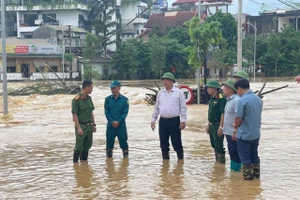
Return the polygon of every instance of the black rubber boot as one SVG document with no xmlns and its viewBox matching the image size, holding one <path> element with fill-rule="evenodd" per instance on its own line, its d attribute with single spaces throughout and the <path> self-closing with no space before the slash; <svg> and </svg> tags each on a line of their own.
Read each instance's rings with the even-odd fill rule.
<svg viewBox="0 0 300 200">
<path fill-rule="evenodd" d="M 73 157 L 73 162 L 78 162 L 80 153 L 75 151 L 74 150 Z"/>
<path fill-rule="evenodd" d="M 124 149 L 123 152 L 123 157 L 126 158 L 129 156 L 129 152 L 128 149 Z"/>
<path fill-rule="evenodd" d="M 107 157 L 110 158 L 111 158 L 113 154 L 113 150 L 111 149 L 107 149 L 106 152 Z"/>
<path fill-rule="evenodd" d="M 86 161 L 87 161 L 88 157 L 88 151 L 86 152 L 82 152 L 80 158 L 81 160 Z"/>
<path fill-rule="evenodd" d="M 260 179 L 260 163 L 255 163 L 257 164 L 253 164 L 254 177 L 258 179 Z"/>
<path fill-rule="evenodd" d="M 181 160 L 184 158 L 184 153 L 183 149 L 181 150 L 176 151 L 178 159 Z"/>
<path fill-rule="evenodd" d="M 221 154 L 217 153 L 217 161 L 221 164 L 225 164 L 225 160 L 226 162 L 225 158 L 225 154 Z"/>
<path fill-rule="evenodd" d="M 170 159 L 169 152 L 163 151 L 162 152 L 162 156 L 163 160 L 167 160 Z"/>
<path fill-rule="evenodd" d="M 253 180 L 254 178 L 254 174 L 253 165 L 251 164 L 243 164 L 243 174 L 244 180 Z"/>
</svg>

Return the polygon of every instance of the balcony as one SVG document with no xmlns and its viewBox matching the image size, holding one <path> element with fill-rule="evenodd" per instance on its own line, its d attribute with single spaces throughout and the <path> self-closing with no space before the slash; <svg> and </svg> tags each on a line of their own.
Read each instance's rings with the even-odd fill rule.
<svg viewBox="0 0 300 200">
<path fill-rule="evenodd" d="M 88 6 L 80 3 L 72 3 L 68 4 L 58 4 L 54 5 L 44 4 L 37 4 L 11 5 L 6 6 L 6 11 L 29 11 L 27 10 L 34 11 L 44 11 L 63 10 L 78 10 L 87 11 L 89 10 Z"/>
</svg>

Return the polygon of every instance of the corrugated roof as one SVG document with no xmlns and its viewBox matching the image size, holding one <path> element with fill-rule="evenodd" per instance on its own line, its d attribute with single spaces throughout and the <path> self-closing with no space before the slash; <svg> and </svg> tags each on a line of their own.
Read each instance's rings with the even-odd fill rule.
<svg viewBox="0 0 300 200">
<path fill-rule="evenodd" d="M 185 22 L 196 16 L 197 16 L 198 12 L 196 11 L 175 11 L 177 12 L 172 12 L 160 13 L 151 15 L 144 27 L 146 28 L 161 27 L 171 27 L 182 26 L 184 23 Z"/>
<path fill-rule="evenodd" d="M 68 26 L 64 26 L 50 25 L 44 25 L 55 30 L 64 31 L 68 31 Z M 84 30 L 84 29 L 71 26 L 71 32 L 86 33 L 88 32 Z"/>
<path fill-rule="evenodd" d="M 23 38 L 10 37 L 6 38 L 6 45 L 17 45 L 24 46 L 32 44 L 41 45 L 50 45 L 52 44 L 47 41 L 48 40 L 42 39 L 35 39 Z M 1 38 L 0 43 L 2 46 L 2 40 Z"/>
</svg>

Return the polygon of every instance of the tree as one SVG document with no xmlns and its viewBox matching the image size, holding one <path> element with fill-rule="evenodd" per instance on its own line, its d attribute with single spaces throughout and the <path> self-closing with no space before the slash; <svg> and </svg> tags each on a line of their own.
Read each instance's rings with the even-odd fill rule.
<svg viewBox="0 0 300 200">
<path fill-rule="evenodd" d="M 86 47 L 83 52 L 84 62 L 84 79 L 88 79 L 91 80 L 92 78 L 96 78 L 97 80 L 100 76 L 99 73 L 98 73 L 93 69 L 91 64 L 86 63 L 86 60 L 90 60 L 92 58 L 96 55 L 96 50 L 99 43 L 99 41 L 98 37 L 92 34 L 88 33 L 85 40 L 86 46 Z"/>
<path fill-rule="evenodd" d="M 114 17 L 116 12 L 116 1 L 114 0 L 98 0 L 100 1 L 95 1 L 94 5 L 92 6 L 91 10 L 88 15 L 91 20 L 92 24 L 95 29 L 96 35 L 99 36 L 101 48 L 102 46 L 104 53 L 105 60 L 107 56 L 107 46 L 116 42 L 115 40 L 110 40 L 109 38 L 114 35 L 116 34 L 116 28 L 118 24 L 118 22 L 114 21 Z M 106 63 L 104 65 L 104 79 L 106 79 L 108 74 Z"/>
<path fill-rule="evenodd" d="M 195 68 L 203 65 L 204 67 L 204 84 L 206 84 L 208 75 L 207 64 L 207 54 L 209 49 L 213 46 L 217 46 L 222 38 L 222 32 L 220 28 L 220 23 L 215 21 L 200 23 L 199 17 L 195 17 L 185 23 L 189 28 L 189 33 L 191 40 L 191 42 L 195 45 L 186 47 L 185 49 L 188 53 L 189 63 L 191 65 Z"/>
</svg>

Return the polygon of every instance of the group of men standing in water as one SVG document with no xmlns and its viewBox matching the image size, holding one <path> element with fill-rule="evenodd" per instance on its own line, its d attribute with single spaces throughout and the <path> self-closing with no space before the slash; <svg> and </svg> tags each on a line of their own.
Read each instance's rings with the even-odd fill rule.
<svg viewBox="0 0 300 200">
<path fill-rule="evenodd" d="M 223 91 L 221 85 L 215 80 L 209 81 L 206 86 L 210 97 L 208 115 L 208 124 L 206 131 L 209 135 L 211 145 L 214 150 L 216 162 L 224 165 L 225 159 L 224 136 L 227 140 L 230 159 L 230 169 L 234 171 L 241 171 L 243 168 L 243 176 L 245 180 L 252 180 L 260 177 L 260 160 L 258 154 L 258 148 L 260 136 L 262 101 L 250 88 L 249 81 L 249 77 L 246 72 L 240 71 L 234 75 L 235 80 L 229 79 L 223 83 Z M 181 131 L 186 127 L 187 113 L 186 102 L 182 91 L 173 85 L 176 81 L 172 73 L 168 72 L 161 77 L 164 87 L 157 95 L 151 122 L 151 128 L 155 131 L 155 123 L 159 116 L 158 126 L 161 152 L 164 160 L 170 159 L 169 153 L 170 149 L 169 138 L 179 160 L 184 159 L 184 151 L 181 136 Z M 95 118 L 93 112 L 94 106 L 90 95 L 93 89 L 93 82 L 84 80 L 81 91 L 72 101 L 72 113 L 75 126 L 76 145 L 74 149 L 73 160 L 75 163 L 79 160 L 87 160 L 89 150 L 92 146 L 93 134 L 96 130 Z M 106 132 L 106 154 L 108 158 L 112 158 L 115 138 L 117 136 L 125 159 L 129 155 L 127 139 L 126 117 L 129 109 L 128 98 L 120 94 L 121 83 L 118 81 L 113 81 L 110 85 L 112 95 L 106 97 L 104 105 L 105 115 L 108 122 Z"/>
</svg>

